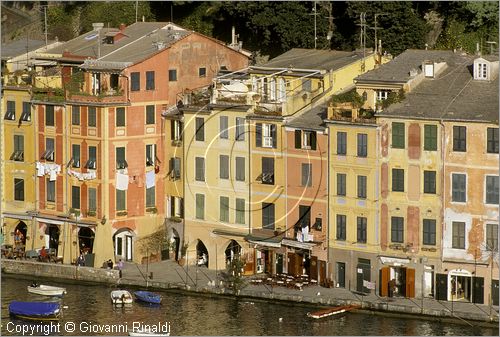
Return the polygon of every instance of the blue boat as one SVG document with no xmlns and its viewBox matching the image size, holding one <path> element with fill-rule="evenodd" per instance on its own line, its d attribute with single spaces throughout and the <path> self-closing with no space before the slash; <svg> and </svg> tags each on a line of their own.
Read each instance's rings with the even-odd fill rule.
<svg viewBox="0 0 500 337">
<path fill-rule="evenodd" d="M 55 320 L 59 319 L 60 315 L 60 303 L 54 302 L 32 302 L 12 301 L 9 305 L 9 311 L 10 315 L 18 318 L 36 320 Z"/>
<path fill-rule="evenodd" d="M 137 300 L 140 301 L 155 304 L 160 304 L 162 299 L 161 295 L 152 292 L 146 291 L 135 291 L 134 294 Z"/>
</svg>

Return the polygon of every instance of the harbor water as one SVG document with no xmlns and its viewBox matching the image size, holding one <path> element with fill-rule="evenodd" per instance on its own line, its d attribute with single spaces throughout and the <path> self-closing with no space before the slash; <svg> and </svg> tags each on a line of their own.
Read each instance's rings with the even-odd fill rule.
<svg viewBox="0 0 500 337">
<path fill-rule="evenodd" d="M 32 281 L 25 278 L 3 277 L 1 287 L 1 317 L 2 327 L 1 335 L 22 335 L 23 328 L 26 336 L 35 331 L 34 335 L 43 335 L 47 333 L 51 335 L 127 335 L 127 332 L 109 331 L 120 327 L 131 330 L 133 326 L 145 325 L 156 326 L 162 329 L 168 326 L 171 335 L 310 335 L 400 335 L 475 335 L 498 336 L 498 328 L 471 326 L 458 322 L 440 322 L 435 320 L 399 318 L 367 313 L 348 313 L 341 316 L 316 320 L 306 317 L 307 313 L 319 308 L 295 304 L 273 303 L 255 300 L 194 295 L 172 291 L 157 292 L 163 296 L 162 306 L 145 305 L 137 303 L 123 307 L 115 307 L 111 304 L 110 293 L 114 288 L 101 285 L 86 285 L 41 281 L 39 283 L 61 286 L 67 288 L 67 294 L 60 300 L 63 307 L 63 315 L 57 323 L 38 323 L 9 318 L 8 306 L 11 301 L 40 301 L 55 300 L 43 296 L 27 293 L 27 287 Z"/>
</svg>

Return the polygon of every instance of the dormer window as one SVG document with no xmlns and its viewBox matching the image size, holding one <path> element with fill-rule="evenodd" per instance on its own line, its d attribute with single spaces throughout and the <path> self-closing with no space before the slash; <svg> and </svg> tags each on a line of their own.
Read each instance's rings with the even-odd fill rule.
<svg viewBox="0 0 500 337">
<path fill-rule="evenodd" d="M 434 63 L 432 62 L 425 62 L 424 65 L 424 69 L 425 77 L 428 77 L 433 78 L 434 76 Z"/>
<path fill-rule="evenodd" d="M 482 80 L 487 80 L 488 78 L 488 65 L 485 63 L 478 63 L 476 64 L 475 79 Z"/>
</svg>

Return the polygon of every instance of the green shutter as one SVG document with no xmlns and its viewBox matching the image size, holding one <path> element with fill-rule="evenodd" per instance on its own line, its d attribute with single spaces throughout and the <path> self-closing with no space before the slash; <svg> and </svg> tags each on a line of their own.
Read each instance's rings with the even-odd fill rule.
<svg viewBox="0 0 500 337">
<path fill-rule="evenodd" d="M 395 148 L 399 148 L 404 149 L 405 147 L 405 123 L 393 122 L 392 125 L 392 147 Z"/>
</svg>

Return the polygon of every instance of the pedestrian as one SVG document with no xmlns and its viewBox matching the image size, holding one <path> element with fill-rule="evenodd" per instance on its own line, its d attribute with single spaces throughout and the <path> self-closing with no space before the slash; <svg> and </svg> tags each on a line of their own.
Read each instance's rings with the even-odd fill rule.
<svg viewBox="0 0 500 337">
<path fill-rule="evenodd" d="M 47 262 L 47 258 L 48 256 L 47 252 L 44 245 L 43 247 L 42 245 L 42 247 L 39 254 L 39 258 L 41 262 Z"/>
<path fill-rule="evenodd" d="M 83 250 L 77 260 L 77 266 L 85 266 L 85 258 L 83 252 Z"/>
<path fill-rule="evenodd" d="M 122 278 L 122 272 L 124 265 L 123 261 L 122 260 L 121 258 L 117 264 L 117 267 L 119 271 L 119 278 Z"/>
<path fill-rule="evenodd" d="M 389 282 L 389 297 L 393 297 L 396 289 L 396 283 L 395 279 L 391 279 Z"/>
<path fill-rule="evenodd" d="M 113 263 L 111 259 L 110 258 L 107 262 L 108 269 L 113 269 Z"/>
</svg>

